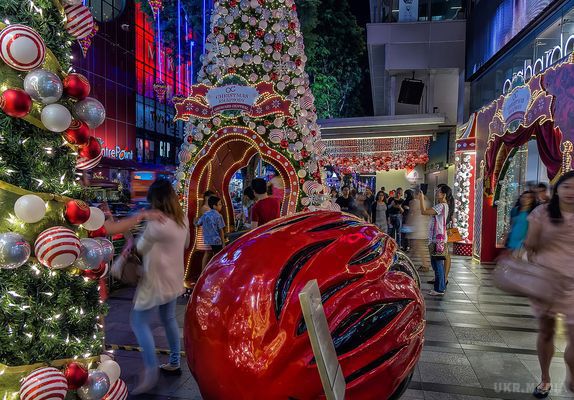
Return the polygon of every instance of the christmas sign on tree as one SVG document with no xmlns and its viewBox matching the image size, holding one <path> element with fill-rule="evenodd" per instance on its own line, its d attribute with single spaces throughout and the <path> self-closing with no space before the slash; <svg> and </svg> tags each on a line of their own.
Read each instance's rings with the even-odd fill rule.
<svg viewBox="0 0 574 400">
<path fill-rule="evenodd" d="M 295 4 L 293 0 L 222 0 L 215 2 L 202 68 L 198 76 L 200 83 L 194 86 L 188 98 L 175 104 L 176 119 L 186 121 L 186 137 L 179 155 L 180 164 L 177 175 L 178 185 L 185 198 L 195 181 L 193 177 L 194 171 L 212 153 L 213 147 L 244 138 L 258 148 L 260 154 L 279 164 L 288 194 L 286 200 L 288 213 L 323 202 L 322 170 L 319 161 L 326 147 L 322 143 L 308 75 L 305 71 L 306 56 Z"/>
</svg>

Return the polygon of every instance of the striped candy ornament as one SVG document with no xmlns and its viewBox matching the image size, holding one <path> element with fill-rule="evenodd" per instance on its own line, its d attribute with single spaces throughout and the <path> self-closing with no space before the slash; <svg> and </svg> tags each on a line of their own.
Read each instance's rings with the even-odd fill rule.
<svg viewBox="0 0 574 400">
<path fill-rule="evenodd" d="M 322 188 L 322 185 L 315 181 L 306 181 L 303 185 L 302 187 L 305 194 L 310 195 L 316 194 L 320 192 Z"/>
<path fill-rule="evenodd" d="M 82 4 L 76 5 L 65 5 L 64 8 L 67 19 L 65 27 L 68 33 L 78 40 L 86 37 L 91 33 L 94 26 L 94 22 L 93 17 L 88 7 L 87 7 Z"/>
<path fill-rule="evenodd" d="M 14 69 L 21 71 L 29 71 L 38 68 L 44 62 L 46 50 L 44 42 L 40 35 L 34 30 L 27 26 L 19 24 L 14 24 L 7 27 L 0 31 L 0 58 L 9 66 Z"/>
<path fill-rule="evenodd" d="M 60 226 L 56 226 L 43 231 L 36 240 L 34 249 L 36 257 L 41 264 L 51 269 L 59 269 L 67 267 L 73 264 L 79 256 L 81 247 L 81 243 L 75 232 L 70 229 Z"/>
<path fill-rule="evenodd" d="M 19 393 L 20 393 L 20 400 L 63 400 L 66 396 L 68 385 L 64 374 L 54 367 L 44 367 L 35 370 L 22 380 Z"/>
<path fill-rule="evenodd" d="M 270 131 L 269 135 L 269 139 L 272 143 L 279 144 L 285 137 L 285 135 L 283 131 L 278 129 L 274 129 Z"/>
<path fill-rule="evenodd" d="M 90 159 L 83 157 L 78 158 L 76 164 L 76 169 L 83 171 L 92 169 L 93 168 L 97 166 L 101 160 L 103 156 L 104 155 L 100 153 L 96 158 L 92 159 Z"/>
<path fill-rule="evenodd" d="M 127 386 L 123 380 L 119 379 L 112 385 L 107 394 L 101 400 L 125 400 L 128 395 L 128 391 Z"/>
</svg>

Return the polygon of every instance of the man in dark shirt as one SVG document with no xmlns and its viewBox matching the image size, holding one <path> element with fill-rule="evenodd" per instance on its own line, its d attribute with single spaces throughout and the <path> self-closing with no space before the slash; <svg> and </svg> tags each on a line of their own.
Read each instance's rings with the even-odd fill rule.
<svg viewBox="0 0 574 400">
<path fill-rule="evenodd" d="M 403 210 L 402 205 L 404 201 L 402 197 L 403 193 L 402 188 L 397 188 L 395 192 L 395 196 L 389 200 L 389 206 L 388 213 L 390 222 L 389 231 L 389 235 L 394 238 L 400 249 L 401 247 L 401 240 L 402 218 Z"/>
<path fill-rule="evenodd" d="M 336 201 L 336 204 L 338 204 L 343 212 L 351 212 L 354 207 L 354 200 L 350 195 L 350 189 L 347 185 L 342 188 L 342 196 L 338 197 Z"/>
<path fill-rule="evenodd" d="M 365 200 L 364 202 L 365 208 L 369 216 L 370 218 L 371 216 L 371 212 L 372 206 L 375 201 L 375 200 L 372 189 L 368 186 L 365 191 Z"/>
<path fill-rule="evenodd" d="M 280 217 L 281 209 L 281 201 L 277 198 L 269 197 L 267 193 L 267 182 L 263 179 L 257 178 L 252 181 L 251 186 L 254 192 L 257 201 L 252 208 L 251 213 L 252 227 L 255 228 Z"/>
</svg>

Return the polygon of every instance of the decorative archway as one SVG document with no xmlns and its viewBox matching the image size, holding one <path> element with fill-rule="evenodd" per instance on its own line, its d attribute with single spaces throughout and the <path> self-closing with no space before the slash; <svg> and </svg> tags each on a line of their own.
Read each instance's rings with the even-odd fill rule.
<svg viewBox="0 0 574 400">
<path fill-rule="evenodd" d="M 197 237 L 194 222 L 201 206 L 199 200 L 206 190 L 215 190 L 222 199 L 223 203 L 222 213 L 228 227 L 234 226 L 234 213 L 230 194 L 228 189 L 231 178 L 236 171 L 246 166 L 251 158 L 257 154 L 265 161 L 274 167 L 283 181 L 285 189 L 282 208 L 282 215 L 287 215 L 296 212 L 300 192 L 299 179 L 296 171 L 291 161 L 281 153 L 269 147 L 264 139 L 254 131 L 245 127 L 226 127 L 216 131 L 202 149 L 197 152 L 186 180 L 184 190 L 184 210 L 188 215 L 191 234 L 191 241 L 185 257 L 186 263 L 186 283 L 193 281 L 199 275 L 201 262 L 200 255 L 197 251 Z"/>
</svg>

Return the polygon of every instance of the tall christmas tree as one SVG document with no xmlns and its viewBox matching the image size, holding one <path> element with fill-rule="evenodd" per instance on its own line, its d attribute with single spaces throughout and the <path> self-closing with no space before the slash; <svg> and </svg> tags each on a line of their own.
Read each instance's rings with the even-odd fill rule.
<svg viewBox="0 0 574 400">
<path fill-rule="evenodd" d="M 0 6 L 0 143 L 0 327 L 0 398 L 12 398 L 18 391 L 21 379 L 40 363 L 63 367 L 69 359 L 89 360 L 101 353 L 103 342 L 101 318 L 105 310 L 99 298 L 97 277 L 103 272 L 96 264 L 109 257 L 109 241 L 84 238 L 103 225 L 104 214 L 80 201 L 84 191 L 79 184 L 78 173 L 96 165 L 101 157 L 100 143 L 89 132 L 103 122 L 105 115 L 102 105 L 95 99 L 89 97 L 90 85 L 83 75 L 72 73 L 71 48 L 75 39 L 81 40 L 93 33 L 94 24 L 89 10 L 79 0 L 29 0 L 1 0 Z"/>
<path fill-rule="evenodd" d="M 177 176 L 184 193 L 189 192 L 189 177 L 198 159 L 205 154 L 204 150 L 218 137 L 225 133 L 227 128 L 240 130 L 245 127 L 255 134 L 249 137 L 269 149 L 264 153 L 277 154 L 277 158 L 286 159 L 293 167 L 297 189 L 291 192 L 294 197 L 287 201 L 296 208 L 301 209 L 321 202 L 322 176 L 319 160 L 324 151 L 324 145 L 321 141 L 314 100 L 310 87 L 309 77 L 305 71 L 306 56 L 295 4 L 293 0 L 221 0 L 215 2 L 202 68 L 198 76 L 199 82 L 187 100 L 177 105 L 177 118 L 189 121 L 186 127 L 187 136 L 179 156 L 181 162 Z M 253 105 L 236 112 L 219 112 L 209 93 L 210 88 L 237 85 L 244 88 L 251 87 L 257 90 Z"/>
</svg>

